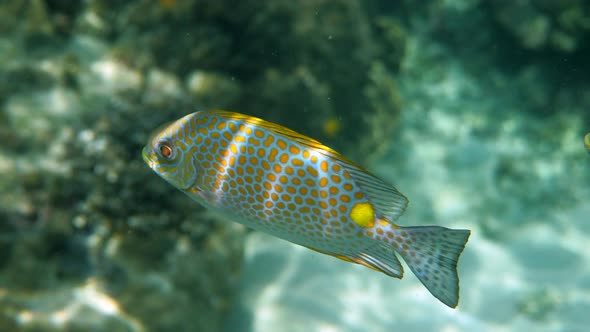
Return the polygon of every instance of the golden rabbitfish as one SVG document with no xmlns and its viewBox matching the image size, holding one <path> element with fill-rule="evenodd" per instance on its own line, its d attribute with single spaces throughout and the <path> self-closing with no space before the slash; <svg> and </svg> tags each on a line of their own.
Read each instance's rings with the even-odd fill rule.
<svg viewBox="0 0 590 332">
<path fill-rule="evenodd" d="M 398 190 L 319 142 L 281 126 L 254 117 L 226 111 L 204 111 L 187 115 L 153 134 L 143 152 L 143 159 L 157 174 L 199 203 L 249 227 L 329 255 L 374 269 L 396 278 L 403 278 L 403 269 L 395 253 L 400 255 L 423 284 L 435 297 L 450 307 L 456 307 L 459 296 L 457 261 L 470 235 L 470 230 L 455 230 L 437 226 L 402 227 L 392 223 L 405 211 L 408 201 Z"/>
</svg>

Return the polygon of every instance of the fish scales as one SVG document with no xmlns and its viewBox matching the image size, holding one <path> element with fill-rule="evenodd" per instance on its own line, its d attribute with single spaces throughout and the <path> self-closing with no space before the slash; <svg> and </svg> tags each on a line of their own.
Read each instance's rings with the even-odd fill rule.
<svg viewBox="0 0 590 332">
<path fill-rule="evenodd" d="M 225 212 L 239 217 L 246 226 L 301 244 L 325 251 L 336 250 L 341 253 L 353 253 L 362 249 L 363 243 L 356 244 L 350 240 L 356 238 L 365 243 L 364 229 L 347 216 L 358 200 L 367 200 L 364 194 L 355 185 L 351 178 L 339 164 L 330 162 L 329 157 L 310 147 L 285 137 L 278 136 L 270 130 L 257 126 L 242 119 L 225 118 L 216 114 L 204 118 L 193 118 L 180 122 L 177 147 L 186 151 L 193 149 L 195 159 L 202 161 L 197 172 L 202 175 L 189 190 L 189 194 L 199 196 L 202 191 L 214 193 L 206 202 L 209 207 L 223 208 Z"/>
<path fill-rule="evenodd" d="M 402 278 L 403 269 L 394 252 L 399 253 L 431 293 L 449 306 L 455 307 L 458 301 L 457 261 L 469 236 L 468 230 L 453 230 L 435 226 L 425 227 L 401 227 L 393 223 L 405 210 L 408 200 L 398 191 L 331 149 L 314 140 L 279 125 L 238 113 L 222 111 L 208 111 L 190 114 L 154 133 L 143 151 L 143 158 L 157 174 L 201 204 L 249 227 L 329 255 L 351 262 L 360 264 L 394 277 Z"/>
</svg>

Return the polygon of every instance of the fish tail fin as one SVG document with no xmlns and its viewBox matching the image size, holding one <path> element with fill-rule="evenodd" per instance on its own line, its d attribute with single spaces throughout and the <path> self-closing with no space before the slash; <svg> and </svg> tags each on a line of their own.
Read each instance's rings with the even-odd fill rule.
<svg viewBox="0 0 590 332">
<path fill-rule="evenodd" d="M 457 306 L 459 298 L 459 280 L 457 270 L 457 263 L 470 235 L 470 230 L 460 230 L 450 229 L 438 226 L 424 226 L 420 227 L 399 227 L 394 230 L 394 238 L 392 242 L 396 251 L 402 256 L 412 271 L 429 291 L 434 296 L 449 307 L 453 308 Z"/>
</svg>

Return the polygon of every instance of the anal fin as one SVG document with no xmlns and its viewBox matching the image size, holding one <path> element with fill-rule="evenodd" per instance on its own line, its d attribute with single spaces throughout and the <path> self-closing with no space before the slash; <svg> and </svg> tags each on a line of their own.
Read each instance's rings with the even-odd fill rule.
<svg viewBox="0 0 590 332">
<path fill-rule="evenodd" d="M 360 252 L 355 254 L 347 255 L 333 253 L 320 250 L 310 247 L 306 247 L 318 252 L 338 258 L 345 261 L 361 265 L 383 273 L 389 276 L 401 279 L 403 276 L 403 268 L 392 248 L 392 247 L 387 244 L 375 241 L 371 245 Z"/>
</svg>

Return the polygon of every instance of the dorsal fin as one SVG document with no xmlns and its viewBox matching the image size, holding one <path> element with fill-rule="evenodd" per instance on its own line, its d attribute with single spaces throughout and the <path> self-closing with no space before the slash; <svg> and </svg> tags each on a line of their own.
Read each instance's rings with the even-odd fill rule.
<svg viewBox="0 0 590 332">
<path fill-rule="evenodd" d="M 283 126 L 255 117 L 228 111 L 216 110 L 214 111 L 203 111 L 203 112 L 231 120 L 237 120 L 266 129 L 272 132 L 273 134 L 286 137 L 295 141 L 303 145 L 317 150 L 322 153 L 327 152 L 324 154 L 336 155 L 342 158 L 339 153 L 321 143 L 314 139 Z"/>
<path fill-rule="evenodd" d="M 401 279 L 404 273 L 403 268 L 391 246 L 385 243 L 374 241 L 370 247 L 364 249 L 360 252 L 355 254 L 338 254 L 322 250 L 307 246 L 306 247 L 317 252 L 335 257 L 348 262 L 359 264 L 372 269 L 383 273 L 389 276 Z"/>
<path fill-rule="evenodd" d="M 376 211 L 389 221 L 396 221 L 404 212 L 408 203 L 408 199 L 394 187 L 389 185 L 379 178 L 373 175 L 364 169 L 352 163 L 343 162 L 342 165 L 368 198 Z"/>
</svg>

